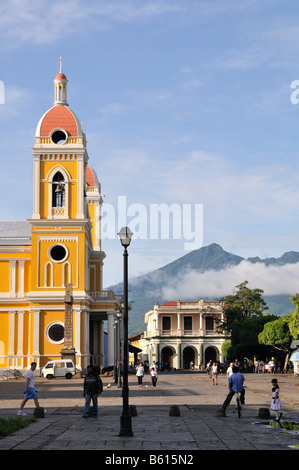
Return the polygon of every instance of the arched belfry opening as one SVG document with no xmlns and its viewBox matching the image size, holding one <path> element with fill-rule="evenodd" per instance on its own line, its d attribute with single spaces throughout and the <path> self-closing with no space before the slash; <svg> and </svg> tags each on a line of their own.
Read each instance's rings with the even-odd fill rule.
<svg viewBox="0 0 299 470">
<path fill-rule="evenodd" d="M 57 171 L 53 178 L 52 183 L 52 207 L 64 207 L 65 205 L 65 183 L 64 178 L 61 172 Z"/>
</svg>

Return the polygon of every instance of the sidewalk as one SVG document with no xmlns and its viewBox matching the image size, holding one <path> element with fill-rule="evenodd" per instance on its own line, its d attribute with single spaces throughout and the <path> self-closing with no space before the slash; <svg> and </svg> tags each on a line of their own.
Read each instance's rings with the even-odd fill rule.
<svg viewBox="0 0 299 470">
<path fill-rule="evenodd" d="M 158 384 L 156 388 L 152 387 L 149 376 L 146 376 L 143 388 L 138 388 L 135 376 L 129 376 L 129 403 L 136 406 L 137 416 L 132 417 L 133 437 L 119 437 L 122 406 L 121 390 L 113 383 L 113 378 L 103 378 L 104 390 L 99 400 L 99 418 L 82 419 L 84 400 L 82 395 L 83 378 L 45 380 L 37 377 L 36 382 L 40 405 L 47 409 L 45 417 L 17 432 L 0 440 L 0 450 L 102 450 L 115 457 L 123 451 L 135 451 L 129 456 L 145 450 L 155 455 L 168 451 L 175 455 L 182 454 L 191 454 L 199 450 L 295 450 L 290 446 L 299 446 L 299 431 L 286 432 L 269 426 L 269 421 L 258 418 L 259 408 L 269 407 L 271 399 L 271 379 L 274 377 L 269 374 L 246 374 L 246 399 L 241 419 L 236 415 L 234 398 L 226 412 L 226 417 L 217 417 L 216 412 L 221 406 L 228 392 L 226 376 L 219 376 L 219 385 L 213 385 L 205 374 L 194 371 L 183 373 L 176 372 L 159 374 Z M 283 403 L 283 412 L 282 423 L 286 421 L 299 423 L 299 377 L 280 374 L 277 377 L 280 387 L 280 393 Z M 23 396 L 24 379 L 13 380 L 0 383 L 0 417 L 15 416 Z M 181 416 L 169 416 L 170 405 L 178 405 Z M 24 408 L 28 415 L 32 415 L 34 406 L 31 400 Z M 112 388 L 105 388 L 110 380 Z"/>
</svg>

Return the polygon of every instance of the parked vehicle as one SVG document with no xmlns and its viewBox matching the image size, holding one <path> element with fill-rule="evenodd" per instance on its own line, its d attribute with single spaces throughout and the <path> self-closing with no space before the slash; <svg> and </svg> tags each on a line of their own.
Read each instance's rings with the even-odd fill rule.
<svg viewBox="0 0 299 470">
<path fill-rule="evenodd" d="M 74 376 L 76 372 L 74 363 L 70 360 L 53 360 L 55 361 L 50 361 L 42 368 L 41 373 L 41 377 L 45 377 L 49 380 L 53 379 L 55 377 L 64 377 L 68 379 L 71 379 L 73 375 Z"/>
</svg>

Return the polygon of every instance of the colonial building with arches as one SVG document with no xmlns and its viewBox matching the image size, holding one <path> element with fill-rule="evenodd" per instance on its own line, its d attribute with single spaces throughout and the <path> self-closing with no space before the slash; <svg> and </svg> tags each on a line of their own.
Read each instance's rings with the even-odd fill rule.
<svg viewBox="0 0 299 470">
<path fill-rule="evenodd" d="M 145 314 L 145 322 L 147 325 L 147 329 L 144 333 L 142 348 L 143 348 L 143 358 L 147 357 L 150 363 L 154 360 L 158 363 L 169 364 L 171 368 L 178 369 L 189 369 L 191 361 L 194 365 L 194 368 L 198 369 L 207 364 L 208 360 L 223 362 L 224 359 L 221 351 L 222 345 L 228 338 L 216 328 L 219 324 L 218 320 L 223 320 L 223 310 L 220 302 L 214 301 L 206 301 L 202 298 L 197 301 L 174 301 L 168 302 L 162 305 L 156 304 L 153 309 Z"/>
<path fill-rule="evenodd" d="M 67 100 L 67 79 L 60 67 L 60 71 L 54 80 L 54 104 L 39 120 L 34 137 L 33 154 L 33 211 L 31 220 L 0 222 L 0 368 L 28 369 L 33 359 L 40 368 L 49 360 L 60 358 L 65 336 L 65 292 L 67 283 L 72 285 L 72 340 L 76 358 L 76 365 L 79 369 L 85 367 L 91 361 L 98 366 L 114 365 L 114 325 L 115 312 L 120 308 L 120 299 L 111 291 L 103 291 L 103 262 L 106 254 L 102 251 L 100 221 L 102 200 L 101 189 L 96 173 L 89 163 L 86 137 L 79 119 L 69 107 Z M 107 357 L 104 357 L 104 321 L 108 336 Z"/>
</svg>

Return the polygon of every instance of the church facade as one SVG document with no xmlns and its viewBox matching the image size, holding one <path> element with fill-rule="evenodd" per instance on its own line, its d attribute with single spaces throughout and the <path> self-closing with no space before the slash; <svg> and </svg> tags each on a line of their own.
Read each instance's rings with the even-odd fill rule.
<svg viewBox="0 0 299 470">
<path fill-rule="evenodd" d="M 33 211 L 31 220 L 0 222 L 0 368 L 28 369 L 33 359 L 40 368 L 49 360 L 60 359 L 65 337 L 65 292 L 67 284 L 71 284 L 73 297 L 72 310 L 72 332 L 77 368 L 81 369 L 91 362 L 96 365 L 114 365 L 114 323 L 115 313 L 119 308 L 121 299 L 111 291 L 103 291 L 103 262 L 105 255 L 101 248 L 101 234 L 100 224 L 102 200 L 100 183 L 94 170 L 89 164 L 86 138 L 79 120 L 67 103 L 67 79 L 60 67 L 60 71 L 54 80 L 54 104 L 41 118 L 37 124 L 33 149 Z M 108 334 L 107 358 L 104 357 L 104 327 L 107 323 Z"/>
</svg>

